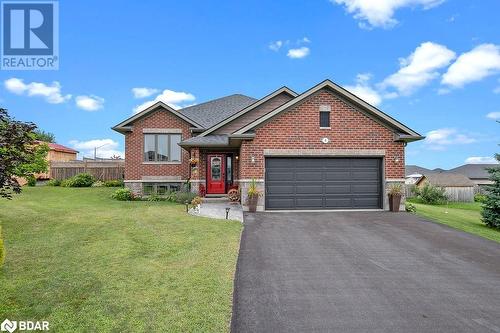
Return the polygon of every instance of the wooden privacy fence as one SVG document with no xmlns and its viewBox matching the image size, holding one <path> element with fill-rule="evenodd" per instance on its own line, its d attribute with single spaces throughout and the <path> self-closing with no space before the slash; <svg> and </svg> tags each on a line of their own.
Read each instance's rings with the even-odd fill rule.
<svg viewBox="0 0 500 333">
<path fill-rule="evenodd" d="M 109 160 L 101 161 L 92 161 L 86 160 L 84 161 L 54 162 L 50 162 L 49 173 L 51 179 L 63 180 L 74 176 L 80 173 L 88 173 L 95 177 L 98 180 L 104 181 L 111 180 L 120 180 L 124 179 L 124 161 L 122 160 L 113 161 Z"/>
</svg>

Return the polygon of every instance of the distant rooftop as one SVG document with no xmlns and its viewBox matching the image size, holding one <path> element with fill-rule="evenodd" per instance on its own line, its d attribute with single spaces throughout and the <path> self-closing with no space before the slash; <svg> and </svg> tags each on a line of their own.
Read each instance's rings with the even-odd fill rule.
<svg viewBox="0 0 500 333">
<path fill-rule="evenodd" d="M 489 174 L 487 170 L 488 168 L 499 167 L 499 165 L 497 164 L 466 164 L 450 170 L 449 171 L 463 174 L 465 175 L 471 179 L 485 179 L 489 178 Z"/>
<path fill-rule="evenodd" d="M 417 184 L 424 178 L 432 185 L 440 187 L 467 187 L 475 185 L 468 177 L 462 174 L 449 172 L 440 172 L 442 173 L 431 172 L 424 175 L 417 183 Z"/>
</svg>

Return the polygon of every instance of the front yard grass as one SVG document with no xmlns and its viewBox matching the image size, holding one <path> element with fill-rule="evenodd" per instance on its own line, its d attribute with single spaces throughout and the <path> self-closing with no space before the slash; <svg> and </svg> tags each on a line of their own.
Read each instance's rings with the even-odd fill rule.
<svg viewBox="0 0 500 333">
<path fill-rule="evenodd" d="M 498 230 L 487 227 L 481 220 L 481 204 L 476 202 L 472 203 L 450 203 L 447 205 L 429 205 L 418 203 L 413 200 L 408 200 L 415 205 L 417 210 L 416 213 L 421 216 L 463 231 L 473 234 L 498 242 L 500 242 L 500 231 Z"/>
<path fill-rule="evenodd" d="M 233 281 L 242 226 L 239 222 L 193 217 L 185 213 L 184 206 L 165 202 L 121 202 L 110 199 L 113 188 L 75 188 L 38 187 L 25 189 L 11 201 L 0 199 L 0 221 L 6 249 L 6 261 L 0 272 L 0 320 L 49 320 L 51 332 L 217 332 L 228 331 L 231 312 Z"/>
</svg>

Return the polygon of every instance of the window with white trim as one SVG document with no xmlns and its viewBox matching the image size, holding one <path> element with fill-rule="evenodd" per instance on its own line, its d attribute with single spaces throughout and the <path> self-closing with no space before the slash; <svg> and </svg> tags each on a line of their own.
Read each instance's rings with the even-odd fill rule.
<svg viewBox="0 0 500 333">
<path fill-rule="evenodd" d="M 181 140 L 181 134 L 144 134 L 144 161 L 149 162 L 181 162 L 181 148 L 178 144 Z"/>
</svg>

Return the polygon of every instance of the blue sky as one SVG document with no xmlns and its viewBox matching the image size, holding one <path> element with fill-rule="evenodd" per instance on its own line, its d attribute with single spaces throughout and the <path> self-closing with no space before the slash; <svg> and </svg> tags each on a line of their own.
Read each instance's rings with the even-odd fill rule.
<svg viewBox="0 0 500 333">
<path fill-rule="evenodd" d="M 500 4 L 498 0 L 467 1 L 453 0 L 380 0 L 375 3 L 369 0 L 221 1 L 60 1 L 60 63 L 58 71 L 1 71 L 0 101 L 17 119 L 35 122 L 42 129 L 55 133 L 59 143 L 75 147 L 88 156 L 94 146 L 107 143 L 98 153 L 103 157 L 124 152 L 123 137 L 109 128 L 132 114 L 137 107 L 155 99 L 161 99 L 175 106 L 184 106 L 235 93 L 261 97 L 284 85 L 300 93 L 327 77 L 346 87 L 422 134 L 429 136 L 427 140 L 407 145 L 407 164 L 447 168 L 462 164 L 466 161 L 486 161 L 499 150 L 500 126 L 494 119 L 500 119 L 500 26 L 498 18 Z"/>
</svg>

